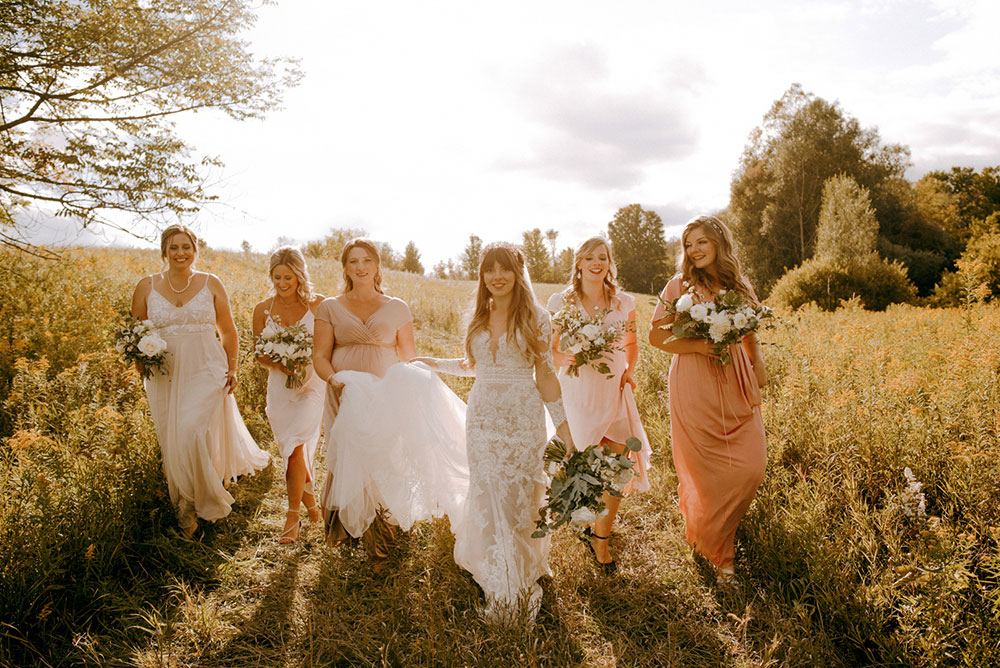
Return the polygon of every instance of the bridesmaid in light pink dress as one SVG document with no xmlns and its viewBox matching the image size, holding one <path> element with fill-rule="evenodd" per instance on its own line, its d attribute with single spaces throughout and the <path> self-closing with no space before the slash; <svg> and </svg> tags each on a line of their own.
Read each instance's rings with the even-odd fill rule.
<svg viewBox="0 0 1000 668">
<path fill-rule="evenodd" d="M 633 394 L 635 383 L 633 376 L 638 357 L 635 321 L 636 317 L 634 298 L 618 290 L 615 264 L 608 240 L 597 235 L 583 242 L 576 250 L 571 286 L 564 291 L 551 296 L 547 308 L 554 314 L 567 305 L 586 314 L 606 312 L 603 321 L 606 326 L 613 324 L 625 331 L 608 363 L 612 378 L 587 365 L 579 368 L 578 376 L 570 376 L 564 370 L 558 374 L 568 421 L 578 449 L 601 443 L 618 453 L 625 451 L 624 442 L 631 437 L 638 438 L 643 448 L 638 453 L 628 452 L 634 462 L 634 476 L 624 489 L 624 493 L 649 490 L 647 472 L 650 467 L 651 448 L 640 418 Z M 613 572 L 617 566 L 610 555 L 608 539 L 622 497 L 605 494 L 603 498 L 609 513 L 594 522 L 591 533 L 591 548 L 598 564 L 607 572 Z M 560 350 L 560 333 L 554 325 L 552 340 L 553 359 L 557 367 L 566 367 L 573 362 L 573 354 Z"/>
<path fill-rule="evenodd" d="M 324 417 L 325 433 L 329 436 L 338 412 L 341 385 L 333 377 L 338 372 L 347 370 L 366 372 L 382 378 L 393 364 L 410 361 L 416 353 L 411 312 L 405 302 L 387 295 L 382 291 L 380 261 L 377 246 L 365 239 L 354 239 L 346 244 L 341 256 L 345 285 L 344 293 L 336 297 L 325 299 L 316 310 L 314 349 L 314 366 L 318 376 L 327 383 Z M 362 540 L 374 570 L 379 571 L 395 540 L 396 522 L 380 512 L 363 533 Z M 332 506 L 330 502 L 333 479 L 329 472 L 321 497 L 326 524 L 327 543 L 335 547 L 350 536 L 339 518 L 338 508 Z M 334 471 L 338 447 L 360 447 L 364 445 L 327 442 L 327 471 Z"/>
<path fill-rule="evenodd" d="M 660 304 L 653 313 L 649 339 L 651 345 L 672 354 L 669 378 L 669 396 L 672 450 L 679 483 L 679 505 L 686 522 L 686 536 L 689 543 L 715 565 L 719 584 L 734 584 L 735 531 L 754 497 L 766 467 L 766 442 L 760 404 L 760 389 L 766 382 L 766 370 L 759 346 L 753 335 L 745 337 L 742 343 L 729 346 L 732 363 L 719 367 L 712 343 L 705 339 L 672 338 L 668 325 L 674 320 Z M 660 296 L 665 300 L 675 301 L 693 285 L 696 302 L 711 301 L 720 290 L 735 290 L 755 304 L 759 303 L 734 254 L 732 236 L 725 224 L 715 216 L 701 216 L 688 223 L 682 234 L 681 273 L 670 280 Z"/>
</svg>

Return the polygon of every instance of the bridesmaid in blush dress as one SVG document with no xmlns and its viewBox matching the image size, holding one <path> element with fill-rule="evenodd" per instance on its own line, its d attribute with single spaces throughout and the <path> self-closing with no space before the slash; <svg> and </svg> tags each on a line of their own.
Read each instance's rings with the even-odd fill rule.
<svg viewBox="0 0 1000 668">
<path fill-rule="evenodd" d="M 332 377 L 338 372 L 346 370 L 366 372 L 382 378 L 393 364 L 411 360 L 416 354 L 411 313 L 405 301 L 385 295 L 382 291 L 380 261 L 377 247 L 368 239 L 354 239 L 346 244 L 341 255 L 345 285 L 344 294 L 326 299 L 317 307 L 313 359 L 316 372 L 326 384 L 325 434 L 330 435 L 339 409 L 339 391 L 343 386 Z M 327 442 L 327 475 L 321 500 L 326 518 L 327 542 L 333 546 L 339 545 L 349 534 L 339 516 L 338 508 L 331 506 L 330 497 L 338 449 L 355 445 Z M 378 570 L 395 540 L 395 528 L 391 517 L 381 511 L 365 530 L 362 538 L 369 558 Z"/>
<path fill-rule="evenodd" d="M 577 377 L 561 372 L 559 377 L 568 421 L 577 446 L 581 450 L 590 445 L 602 444 L 616 453 L 625 452 L 625 440 L 633 436 L 641 442 L 640 452 L 627 452 L 634 461 L 634 476 L 622 493 L 649 490 L 647 472 L 650 467 L 651 448 L 634 399 L 634 371 L 638 358 L 635 304 L 631 296 L 619 291 L 615 277 L 615 265 L 609 241 L 603 237 L 595 236 L 583 242 L 576 250 L 571 286 L 564 291 L 552 294 L 547 309 L 554 314 L 567 306 L 589 315 L 604 313 L 604 325 L 616 325 L 623 334 L 608 362 L 613 377 L 609 378 L 588 365 L 579 368 Z M 617 564 L 610 554 L 608 540 L 622 497 L 605 494 L 603 499 L 608 512 L 594 522 L 590 537 L 590 544 L 596 561 L 606 573 L 614 572 Z M 574 361 L 574 355 L 560 350 L 560 332 L 553 326 L 552 353 L 556 367 L 566 367 Z"/>
<path fill-rule="evenodd" d="M 161 453 L 171 501 L 178 506 L 179 524 L 185 536 L 190 538 L 198 528 L 198 517 L 212 522 L 229 514 L 234 498 L 225 488 L 240 475 L 251 474 L 268 466 L 270 456 L 258 447 L 244 425 L 232 393 L 237 382 L 238 337 L 225 288 L 216 276 L 193 270 L 197 254 L 197 237 L 189 227 L 177 224 L 166 227 L 161 236 L 161 255 L 167 263 L 167 271 L 141 279 L 133 293 L 132 316 L 151 320 L 155 331 L 167 342 L 167 374 L 153 373 L 144 383 Z"/>
<path fill-rule="evenodd" d="M 761 411 L 761 387 L 767 382 L 766 370 L 759 345 L 751 334 L 729 348 L 733 363 L 719 366 L 712 343 L 705 339 L 671 338 L 669 326 L 673 319 L 660 304 L 654 311 L 649 336 L 650 344 L 673 355 L 668 376 L 672 450 L 679 483 L 678 488 L 679 505 L 686 522 L 687 540 L 715 566 L 719 584 L 734 585 L 734 543 L 737 527 L 754 497 L 766 467 L 766 443 Z M 722 290 L 736 290 L 754 305 L 759 303 L 735 256 L 731 232 L 716 216 L 701 216 L 690 221 L 682 231 L 681 273 L 669 280 L 660 297 L 673 302 L 692 287 L 696 303 L 710 301 Z"/>
<path fill-rule="evenodd" d="M 325 385 L 312 368 L 308 369 L 305 384 L 296 388 L 286 388 L 287 368 L 265 356 L 260 356 L 255 360 L 268 370 L 266 414 L 276 443 L 284 461 L 288 501 L 285 526 L 279 540 L 280 544 L 290 544 L 297 540 L 301 525 L 299 517 L 300 504 L 304 503 L 311 522 L 319 521 L 322 517 L 314 496 L 314 459 L 321 432 Z M 252 330 L 255 338 L 267 327 L 278 329 L 300 323 L 312 334 L 314 327 L 314 312 L 324 297 L 314 294 L 304 256 L 297 248 L 285 246 L 277 249 L 270 257 L 269 276 L 274 288 L 273 296 L 258 303 L 253 312 Z"/>
</svg>

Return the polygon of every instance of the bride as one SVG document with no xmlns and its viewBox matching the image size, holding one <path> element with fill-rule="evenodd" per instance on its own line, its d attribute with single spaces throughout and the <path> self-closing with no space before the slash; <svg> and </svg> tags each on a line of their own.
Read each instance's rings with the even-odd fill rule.
<svg viewBox="0 0 1000 668">
<path fill-rule="evenodd" d="M 508 243 L 492 243 L 483 250 L 474 313 L 465 336 L 466 359 L 415 358 L 443 372 L 476 377 L 468 402 L 466 429 L 469 469 L 469 489 L 461 525 L 452 527 L 456 535 L 455 561 L 471 573 L 486 595 L 486 615 L 510 621 L 523 603 L 533 618 L 542 596 L 538 578 L 551 574 L 548 566 L 549 538 L 531 538 L 548 482 L 543 470 L 542 456 L 547 441 L 545 415 L 546 408 L 569 452 L 574 448 L 562 405 L 549 345 L 551 332 L 548 312 L 535 301 L 521 251 Z"/>
</svg>

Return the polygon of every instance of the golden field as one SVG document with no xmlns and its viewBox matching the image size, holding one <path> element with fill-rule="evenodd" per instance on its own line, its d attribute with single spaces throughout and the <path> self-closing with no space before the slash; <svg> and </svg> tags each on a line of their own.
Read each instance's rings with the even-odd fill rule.
<svg viewBox="0 0 1000 668">
<path fill-rule="evenodd" d="M 947 311 L 894 306 L 884 313 L 868 313 L 849 303 L 835 313 L 801 310 L 764 335 L 771 382 L 763 397 L 770 458 L 766 478 L 738 536 L 737 591 L 718 591 L 708 567 L 687 548 L 677 507 L 666 407 L 669 357 L 641 344 L 637 399 L 654 448 L 653 491 L 626 500 L 611 545 L 621 568 L 614 578 L 598 574 L 585 547 L 565 532 L 556 532 L 541 613 L 533 627 L 502 628 L 480 620 L 478 587 L 450 558 L 453 542 L 446 519 L 419 525 L 402 540 L 385 575 L 371 574 L 360 548 L 327 549 L 315 527 L 292 548 L 275 544 L 284 516 L 284 485 L 279 465 L 236 484 L 234 513 L 190 542 L 178 538 L 140 379 L 120 363 L 108 338 L 139 277 L 161 268 L 156 252 L 71 249 L 56 263 L 0 251 L 0 665 L 187 666 L 983 666 L 1000 664 L 1000 340 L 1000 309 L 987 305 Z M 387 272 L 386 291 L 410 303 L 420 354 L 458 356 L 474 284 Z M 245 352 L 252 306 L 268 294 L 265 256 L 205 251 L 198 268 L 217 274 L 228 288 Z M 263 411 L 265 374 L 243 355 L 237 401 L 257 441 L 275 451 Z M 320 293 L 339 291 L 339 265 L 319 259 L 310 268 Z M 922 485 L 927 514 L 907 515 L 905 466 Z M 641 342 L 651 306 L 638 295 Z M 463 398 L 471 384 L 468 379 L 446 379 Z M 536 285 L 542 303 L 558 286 Z"/>
</svg>

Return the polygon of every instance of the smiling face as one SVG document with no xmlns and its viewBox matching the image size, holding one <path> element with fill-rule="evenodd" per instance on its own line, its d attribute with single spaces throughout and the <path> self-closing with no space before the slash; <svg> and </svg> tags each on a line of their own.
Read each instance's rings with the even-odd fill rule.
<svg viewBox="0 0 1000 668">
<path fill-rule="evenodd" d="M 576 269 L 580 271 L 582 280 L 591 280 L 603 282 L 609 271 L 611 263 L 610 254 L 606 245 L 600 244 L 581 256 L 576 265 Z"/>
<path fill-rule="evenodd" d="M 344 265 L 345 272 L 354 286 L 373 284 L 378 270 L 378 263 L 369 253 L 364 247 L 354 247 L 348 253 Z"/>
<path fill-rule="evenodd" d="M 293 299 L 297 294 L 299 283 L 298 278 L 291 268 L 283 264 L 278 264 L 272 269 L 270 277 L 277 295 L 282 298 L 287 299 Z"/>
<path fill-rule="evenodd" d="M 197 247 L 186 233 L 179 232 L 172 235 L 166 243 L 165 254 L 169 267 L 176 270 L 186 270 L 192 266 L 197 254 Z"/>
<path fill-rule="evenodd" d="M 503 267 L 498 261 L 491 266 L 485 267 L 482 274 L 482 280 L 491 295 L 494 299 L 510 295 L 515 286 L 516 276 L 514 271 Z"/>
<path fill-rule="evenodd" d="M 715 243 L 707 237 L 701 227 L 694 227 L 687 235 L 684 240 L 684 252 L 689 260 L 696 268 L 705 270 L 715 266 L 717 251 Z"/>
</svg>

